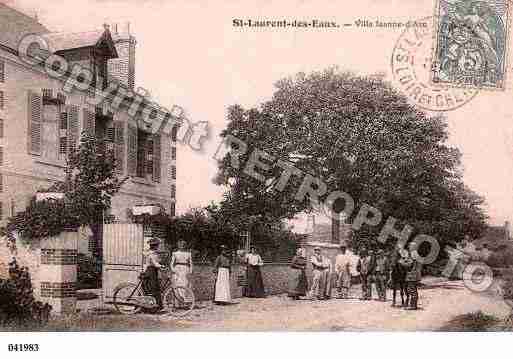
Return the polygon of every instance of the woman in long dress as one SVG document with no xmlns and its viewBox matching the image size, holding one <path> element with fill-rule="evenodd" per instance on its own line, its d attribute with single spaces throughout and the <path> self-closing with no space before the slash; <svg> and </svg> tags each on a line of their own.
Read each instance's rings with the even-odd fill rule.
<svg viewBox="0 0 513 359">
<path fill-rule="evenodd" d="M 306 296 L 308 289 L 308 284 L 306 276 L 306 271 L 307 261 L 304 250 L 305 249 L 299 248 L 296 255 L 292 260 L 290 266 L 293 270 L 293 272 L 289 286 L 288 296 L 297 301 L 301 296 Z"/>
<path fill-rule="evenodd" d="M 231 262 L 229 257 L 227 248 L 223 245 L 221 248 L 221 254 L 216 258 L 214 266 L 215 267 L 214 272 L 216 276 L 215 288 L 214 303 L 217 304 L 230 304 L 231 302 L 230 280 L 231 266 Z"/>
<path fill-rule="evenodd" d="M 171 261 L 170 265 L 173 277 L 172 279 L 175 286 L 178 286 L 190 288 L 191 286 L 190 281 L 190 277 L 192 273 L 193 267 L 191 253 L 185 250 L 186 245 L 185 241 L 181 240 L 177 243 L 178 247 L 178 250 L 172 253 Z"/>
<path fill-rule="evenodd" d="M 261 268 L 264 264 L 262 259 L 260 255 L 256 253 L 256 249 L 252 246 L 250 253 L 246 254 L 245 260 L 247 268 L 246 272 L 247 276 L 247 286 L 244 295 L 251 298 L 261 298 L 265 297 L 265 291 L 261 272 Z"/>
</svg>

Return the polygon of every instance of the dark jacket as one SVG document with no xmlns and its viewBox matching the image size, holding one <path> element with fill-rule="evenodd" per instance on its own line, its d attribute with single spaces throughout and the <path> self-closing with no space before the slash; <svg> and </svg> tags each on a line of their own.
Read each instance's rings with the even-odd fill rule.
<svg viewBox="0 0 513 359">
<path fill-rule="evenodd" d="M 362 275 L 369 275 L 373 274 L 375 270 L 376 262 L 375 257 L 372 255 L 368 255 L 362 258 L 359 258 L 357 265 L 357 271 Z"/>
</svg>

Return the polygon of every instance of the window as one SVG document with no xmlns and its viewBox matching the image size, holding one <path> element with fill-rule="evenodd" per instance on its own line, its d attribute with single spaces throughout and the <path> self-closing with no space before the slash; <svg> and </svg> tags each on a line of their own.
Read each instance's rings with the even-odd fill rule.
<svg viewBox="0 0 513 359">
<path fill-rule="evenodd" d="M 136 175 L 137 177 L 150 179 L 155 182 L 160 182 L 161 180 L 160 174 L 161 170 L 160 156 L 161 148 L 161 139 L 160 135 L 152 135 L 146 131 L 137 130 L 137 165 Z"/>
<path fill-rule="evenodd" d="M 176 160 L 176 147 L 172 147 L 171 150 L 172 151 L 171 154 L 171 158 L 172 160 Z"/>
<path fill-rule="evenodd" d="M 0 91 L 0 109 L 3 109 L 4 107 L 4 91 Z"/>
<path fill-rule="evenodd" d="M 176 166 L 172 166 L 171 169 L 171 171 L 172 179 L 176 179 Z"/>
<path fill-rule="evenodd" d="M 3 138 L 4 136 L 4 120 L 2 119 L 0 119 L 0 138 Z"/>
<path fill-rule="evenodd" d="M 4 192 L 3 191 L 3 174 L 0 173 L 0 193 Z"/>
<path fill-rule="evenodd" d="M 0 147 L 0 166 L 3 166 L 4 164 L 3 160 L 4 158 L 4 154 L 3 147 Z"/>
<path fill-rule="evenodd" d="M 4 83 L 5 81 L 5 63 L 4 61 L 0 61 L 0 83 Z"/>
<path fill-rule="evenodd" d="M 171 198 L 174 198 L 172 199 L 176 198 L 176 185 L 174 184 L 172 185 L 171 186 Z"/>
<path fill-rule="evenodd" d="M 149 133 L 139 130 L 138 129 L 137 138 L 137 177 L 145 178 L 146 176 L 149 159 L 149 143 L 150 139 Z"/>
<path fill-rule="evenodd" d="M 172 127 L 172 131 L 171 138 L 172 136 L 172 141 L 175 142 L 177 141 L 177 137 L 178 127 L 179 126 L 175 125 Z"/>
<path fill-rule="evenodd" d="M 3 204 L 4 203 L 0 202 L 0 220 L 4 219 L 3 218 Z"/>
</svg>

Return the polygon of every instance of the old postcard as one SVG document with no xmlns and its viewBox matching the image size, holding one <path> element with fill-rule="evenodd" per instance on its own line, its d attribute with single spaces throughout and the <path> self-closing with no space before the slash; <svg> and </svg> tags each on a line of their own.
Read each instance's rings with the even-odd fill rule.
<svg viewBox="0 0 513 359">
<path fill-rule="evenodd" d="M 513 328 L 513 124 L 511 49 L 512 3 L 507 0 L 405 0 L 228 2 L 171 0 L 91 0 L 57 1 L 13 0 L 0 3 L 0 332 L 148 332 L 318 331 L 357 332 L 427 332 L 438 331 L 510 332 Z M 8 339 L 5 353 L 41 352 L 41 343 Z"/>
</svg>

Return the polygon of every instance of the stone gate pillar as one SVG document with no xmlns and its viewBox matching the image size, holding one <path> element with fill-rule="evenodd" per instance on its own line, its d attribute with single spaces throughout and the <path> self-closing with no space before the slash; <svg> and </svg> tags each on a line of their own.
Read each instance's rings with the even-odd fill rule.
<svg viewBox="0 0 513 359">
<path fill-rule="evenodd" d="M 62 232 L 59 236 L 43 239 L 40 244 L 40 263 L 38 279 L 39 285 L 39 292 L 41 301 L 49 303 L 53 307 L 52 312 L 63 314 L 75 313 L 76 309 L 77 260 L 78 238 L 78 232 L 75 230 Z"/>
</svg>

